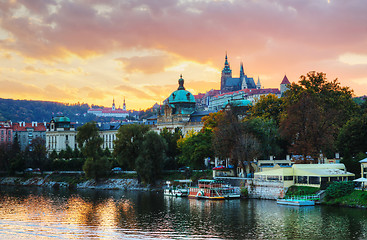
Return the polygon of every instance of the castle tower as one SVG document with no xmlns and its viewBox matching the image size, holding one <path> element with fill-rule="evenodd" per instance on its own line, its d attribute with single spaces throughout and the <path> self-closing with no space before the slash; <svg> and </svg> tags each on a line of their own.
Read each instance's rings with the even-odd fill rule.
<svg viewBox="0 0 367 240">
<path fill-rule="evenodd" d="M 261 85 L 260 80 L 258 75 L 258 80 L 256 86 L 257 89 L 261 89 Z"/>
<path fill-rule="evenodd" d="M 125 98 L 124 96 L 123 106 L 123 110 L 126 111 L 126 107 Z"/>
<path fill-rule="evenodd" d="M 221 80 L 221 90 L 225 90 L 226 82 L 226 81 L 228 78 L 232 78 L 232 69 L 231 71 L 230 66 L 228 62 L 227 54 L 226 52 L 224 67 L 222 71 Z"/>
<path fill-rule="evenodd" d="M 289 85 L 291 84 L 288 79 L 286 75 L 285 75 L 280 85 L 280 91 L 282 96 L 284 92 L 289 89 Z"/>
<path fill-rule="evenodd" d="M 113 98 L 112 111 L 115 111 L 116 107 L 115 109 L 115 102 Z"/>
</svg>

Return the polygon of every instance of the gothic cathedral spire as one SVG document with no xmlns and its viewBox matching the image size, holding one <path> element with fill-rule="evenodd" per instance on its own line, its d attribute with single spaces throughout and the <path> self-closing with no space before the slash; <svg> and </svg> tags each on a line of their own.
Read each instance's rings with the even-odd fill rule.
<svg viewBox="0 0 367 240">
<path fill-rule="evenodd" d="M 225 90 L 226 82 L 228 78 L 232 78 L 232 69 L 231 71 L 230 66 L 228 62 L 227 52 L 226 51 L 225 60 L 224 67 L 222 71 L 221 80 L 221 90 Z"/>
</svg>

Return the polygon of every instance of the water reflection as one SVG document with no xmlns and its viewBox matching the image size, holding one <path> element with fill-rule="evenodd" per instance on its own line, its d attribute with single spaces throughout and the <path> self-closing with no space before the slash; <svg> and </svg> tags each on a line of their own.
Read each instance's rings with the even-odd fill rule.
<svg viewBox="0 0 367 240">
<path fill-rule="evenodd" d="M 87 190 L 75 192 L 63 191 L 54 191 L 37 188 L 9 188 L 0 187 L 0 239 L 7 239 L 84 239 L 88 238 L 107 239 L 150 239 L 154 238 L 169 239 L 362 239 L 366 238 L 367 211 L 363 209 L 355 209 L 320 206 L 298 208 L 300 207 L 279 206 L 273 201 L 255 200 L 209 201 L 168 197 L 156 192 L 136 192 Z"/>
</svg>

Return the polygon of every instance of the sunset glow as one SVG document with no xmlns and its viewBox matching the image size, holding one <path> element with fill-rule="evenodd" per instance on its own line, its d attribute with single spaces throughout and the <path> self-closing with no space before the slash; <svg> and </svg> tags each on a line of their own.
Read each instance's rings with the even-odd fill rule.
<svg viewBox="0 0 367 240">
<path fill-rule="evenodd" d="M 290 1 L 272 0 L 223 0 L 219 1 L 197 0 L 107 0 L 103 1 L 91 0 L 70 1 L 58 0 L 5 0 L 0 2 L 0 98 L 56 101 L 68 103 L 84 102 L 90 104 L 110 106 L 114 97 L 117 106 L 122 105 L 125 96 L 127 109 L 144 109 L 161 102 L 176 88 L 180 73 L 185 80 L 185 87 L 194 94 L 220 88 L 220 72 L 223 67 L 225 53 L 227 52 L 234 77 L 238 77 L 241 60 L 244 64 L 246 74 L 260 80 L 265 88 L 278 88 L 285 73 L 291 82 L 298 82 L 299 76 L 311 71 L 325 72 L 329 80 L 338 78 L 342 85 L 352 88 L 356 96 L 365 95 L 367 91 L 367 33 L 366 29 L 367 7 L 365 0 Z"/>
</svg>

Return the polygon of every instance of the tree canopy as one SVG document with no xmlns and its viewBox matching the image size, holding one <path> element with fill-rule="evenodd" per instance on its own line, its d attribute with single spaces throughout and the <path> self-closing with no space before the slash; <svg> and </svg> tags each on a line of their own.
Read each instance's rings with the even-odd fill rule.
<svg viewBox="0 0 367 240">
<path fill-rule="evenodd" d="M 267 120 L 273 119 L 278 126 L 283 112 L 284 112 L 284 99 L 280 98 L 273 94 L 269 94 L 267 95 L 263 95 L 256 101 L 254 105 L 250 107 L 249 112 L 249 118 L 255 118 L 260 117 Z"/>
<path fill-rule="evenodd" d="M 132 170 L 136 169 L 135 168 L 135 162 L 141 151 L 142 143 L 144 139 L 144 135 L 151 129 L 146 125 L 131 124 L 127 125 L 124 125 L 120 127 L 117 134 L 117 138 L 114 143 L 114 154 L 119 162 L 120 166 L 125 166 Z"/>
<path fill-rule="evenodd" d="M 291 84 L 289 90 L 285 92 L 284 102 L 285 104 L 285 111 L 280 123 L 280 128 L 282 136 L 288 140 L 291 144 L 289 151 L 294 154 L 303 155 L 303 160 L 309 155 L 314 159 L 318 159 L 320 153 L 327 154 L 335 151 L 335 140 L 340 129 L 347 120 L 357 112 L 358 107 L 352 99 L 352 91 L 347 87 L 341 87 L 339 82 L 335 80 L 328 82 L 324 73 L 309 72 L 306 76 L 301 76 L 298 84 L 295 83 Z"/>
</svg>

